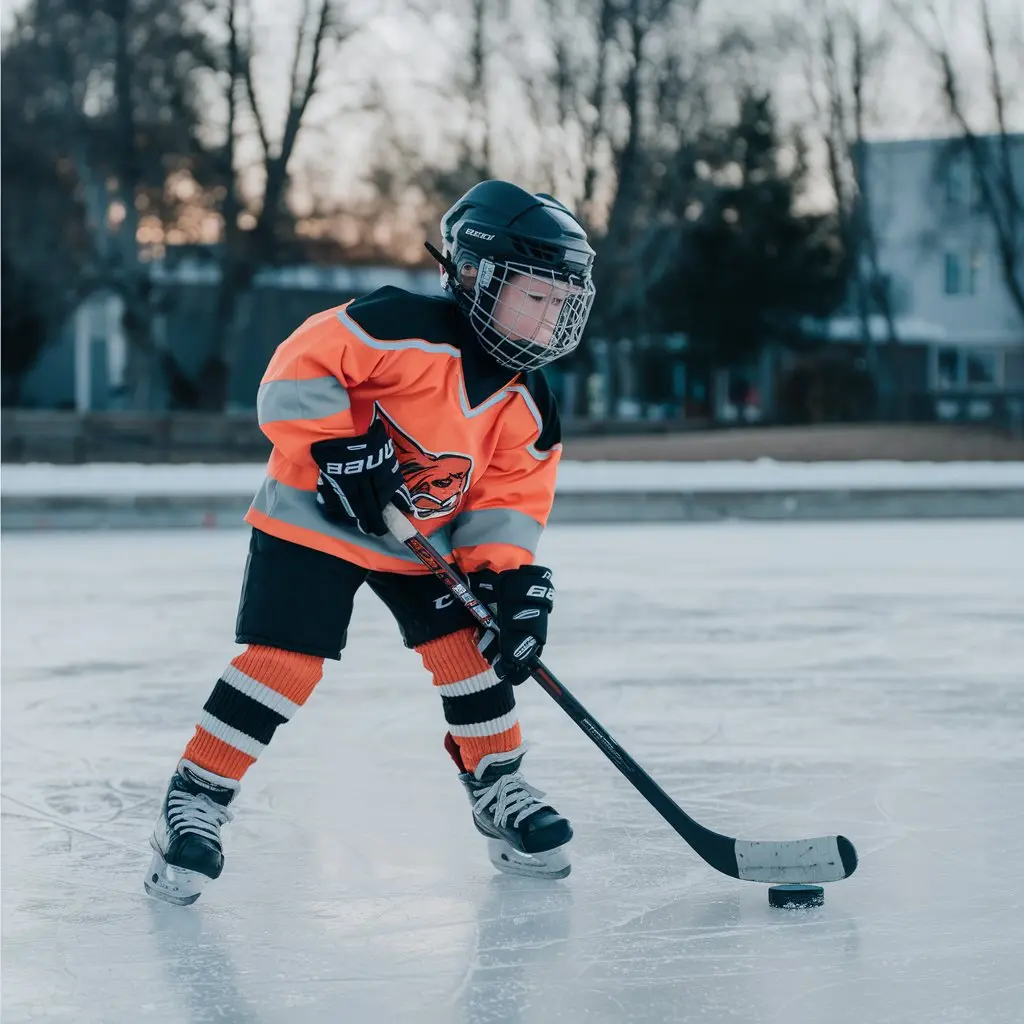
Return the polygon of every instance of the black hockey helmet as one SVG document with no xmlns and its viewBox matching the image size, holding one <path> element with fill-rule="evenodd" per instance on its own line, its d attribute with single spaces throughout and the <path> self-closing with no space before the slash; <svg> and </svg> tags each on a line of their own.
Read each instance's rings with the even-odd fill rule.
<svg viewBox="0 0 1024 1024">
<path fill-rule="evenodd" d="M 561 202 L 546 194 L 533 194 L 507 181 L 488 180 L 474 186 L 441 218 L 442 253 L 427 244 L 442 266 L 442 281 L 469 319 L 482 344 L 500 364 L 516 370 L 528 370 L 548 363 L 577 348 L 595 297 L 591 273 L 595 254 L 579 221 Z"/>
</svg>

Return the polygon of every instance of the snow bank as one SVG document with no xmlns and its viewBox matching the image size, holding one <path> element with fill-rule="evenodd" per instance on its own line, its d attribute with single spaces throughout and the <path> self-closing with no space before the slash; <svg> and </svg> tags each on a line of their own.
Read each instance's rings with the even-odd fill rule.
<svg viewBox="0 0 1024 1024">
<path fill-rule="evenodd" d="M 1024 489 L 1024 462 L 979 462 L 909 463 L 886 461 L 795 463 L 760 460 L 753 462 L 562 462 L 558 484 L 560 492 L 633 492 L 877 490 L 938 489 L 951 490 Z M 264 474 L 264 464 L 207 464 L 159 465 L 96 463 L 83 465 L 9 464 L 0 465 L 0 490 L 4 495 L 28 497 L 143 495 L 251 495 L 257 489 Z"/>
</svg>

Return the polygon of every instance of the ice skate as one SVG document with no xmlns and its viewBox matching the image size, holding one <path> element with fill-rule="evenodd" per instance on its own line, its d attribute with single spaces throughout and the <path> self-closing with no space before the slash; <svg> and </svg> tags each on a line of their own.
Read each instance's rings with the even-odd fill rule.
<svg viewBox="0 0 1024 1024">
<path fill-rule="evenodd" d="M 154 854 L 144 882 L 145 889 L 151 895 L 172 904 L 187 905 L 197 901 L 205 884 L 220 876 L 224 864 L 219 828 L 233 817 L 228 807 L 240 788 L 237 781 L 219 776 L 183 759 L 170 781 L 160 815 L 150 841 Z"/>
<path fill-rule="evenodd" d="M 459 775 L 473 805 L 474 825 L 488 840 L 488 853 L 492 864 L 503 872 L 531 877 L 562 878 L 570 874 L 571 866 L 566 847 L 573 834 L 569 821 L 540 799 L 544 794 L 526 783 L 519 770 L 526 748 L 522 746 L 513 751 L 486 755 L 473 772 L 464 771 Z"/>
</svg>

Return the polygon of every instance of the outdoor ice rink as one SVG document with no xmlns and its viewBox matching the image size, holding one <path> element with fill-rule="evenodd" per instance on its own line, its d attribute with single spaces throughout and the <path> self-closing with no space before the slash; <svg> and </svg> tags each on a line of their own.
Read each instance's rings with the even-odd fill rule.
<svg viewBox="0 0 1024 1024">
<path fill-rule="evenodd" d="M 248 535 L 235 531 L 4 534 L 2 549 L 2 1021 L 300 1024 L 665 1022 L 779 1024 L 1008 1024 L 1024 1018 L 1024 522 L 551 527 L 538 558 L 554 567 L 558 594 L 546 662 L 686 811 L 711 828 L 745 838 L 782 839 L 840 831 L 857 843 L 862 863 L 852 879 L 828 886 L 821 910 L 770 910 L 764 886 L 720 877 L 695 856 L 535 684 L 517 691 L 530 752 L 524 771 L 575 824 L 573 875 L 555 884 L 495 876 L 442 746 L 443 716 L 427 677 L 369 591 L 358 605 L 348 653 L 246 778 L 226 837 L 226 874 L 190 909 L 159 904 L 142 893 L 147 840 L 167 780 L 219 671 L 233 654 L 233 617 Z"/>
</svg>

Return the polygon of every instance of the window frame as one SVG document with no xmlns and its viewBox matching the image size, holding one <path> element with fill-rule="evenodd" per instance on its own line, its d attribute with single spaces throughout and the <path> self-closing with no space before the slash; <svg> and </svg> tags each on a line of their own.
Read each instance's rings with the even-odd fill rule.
<svg viewBox="0 0 1024 1024">
<path fill-rule="evenodd" d="M 930 346 L 929 365 L 929 374 L 931 389 L 936 394 L 967 393 L 989 393 L 1002 390 L 1004 386 L 1006 367 L 1006 350 L 1002 348 L 951 344 L 936 344 Z M 972 357 L 983 357 L 991 360 L 993 375 L 991 382 L 970 382 L 969 377 L 969 361 Z M 940 362 L 944 354 L 953 353 L 956 358 L 956 370 L 953 381 L 945 384 L 940 377 Z"/>
<path fill-rule="evenodd" d="M 962 254 L 954 250 L 945 250 L 943 261 L 943 294 L 947 297 L 958 297 L 965 294 L 963 289 L 964 279 L 964 269 L 962 263 Z M 951 281 L 956 286 L 951 288 Z"/>
<path fill-rule="evenodd" d="M 986 253 L 978 246 L 971 246 L 966 249 L 946 249 L 943 253 L 943 295 L 948 298 L 959 298 L 980 295 L 980 286 L 986 263 Z M 950 289 L 951 282 L 955 283 L 955 289 Z"/>
</svg>

